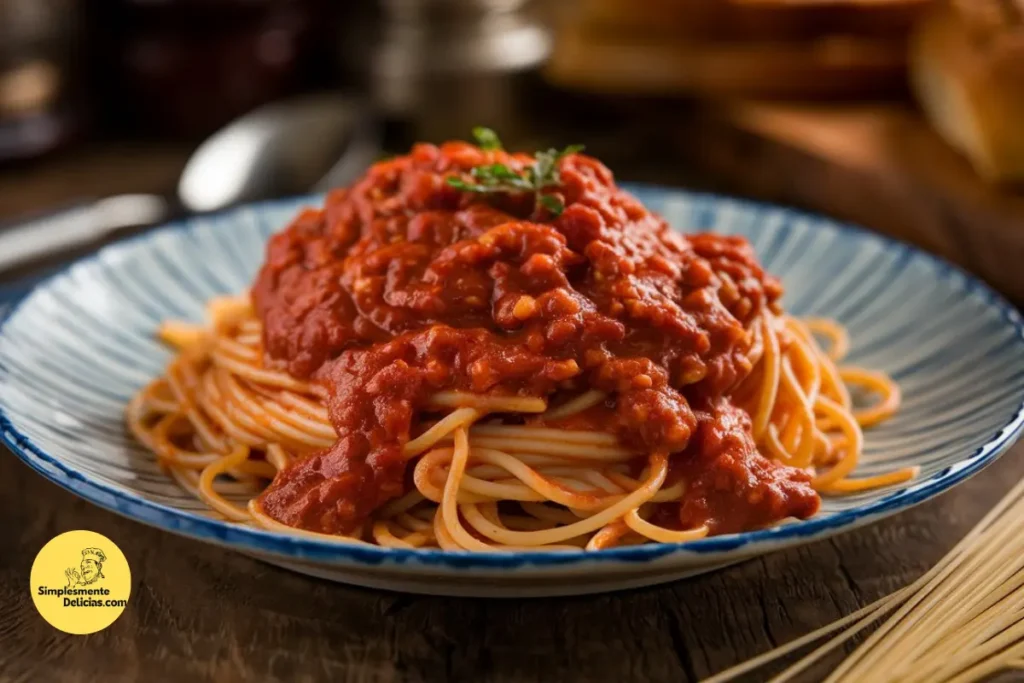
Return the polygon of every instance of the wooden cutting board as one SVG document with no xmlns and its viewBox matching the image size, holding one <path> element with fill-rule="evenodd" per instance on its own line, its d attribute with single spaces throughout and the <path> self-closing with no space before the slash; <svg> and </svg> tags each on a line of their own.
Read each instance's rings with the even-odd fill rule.
<svg viewBox="0 0 1024 683">
<path fill-rule="evenodd" d="M 946 145 L 910 106 L 892 105 L 858 106 L 822 106 L 745 103 L 702 106 L 681 126 L 678 119 L 670 128 L 678 150 L 697 171 L 734 192 L 775 202 L 799 206 L 862 225 L 921 246 L 977 274 L 1019 304 L 1024 303 L 1024 189 L 995 188 L 978 179 L 967 162 Z"/>
</svg>

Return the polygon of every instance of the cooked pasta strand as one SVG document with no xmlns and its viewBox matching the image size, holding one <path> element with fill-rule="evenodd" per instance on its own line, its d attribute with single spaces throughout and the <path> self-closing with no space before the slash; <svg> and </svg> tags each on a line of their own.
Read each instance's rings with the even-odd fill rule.
<svg viewBox="0 0 1024 683">
<path fill-rule="evenodd" d="M 366 527 L 366 539 L 378 545 L 409 550 L 428 547 L 482 551 L 509 549 L 593 550 L 645 542 L 684 543 L 711 534 L 709 527 L 671 528 L 649 521 L 649 512 L 662 505 L 677 504 L 686 497 L 687 481 L 678 477 L 666 482 L 669 460 L 683 455 L 647 454 L 622 444 L 613 432 L 564 428 L 589 410 L 608 410 L 616 395 L 590 389 L 551 408 L 544 397 L 481 395 L 452 391 L 433 393 L 425 408 L 447 414 L 417 427 L 400 452 L 410 462 L 412 487 L 378 507 Z M 275 531 L 320 538 L 333 537 L 283 524 L 265 512 L 257 497 L 265 483 L 304 458 L 333 445 L 337 437 L 318 385 L 263 367 L 260 346 L 262 327 L 247 301 L 222 298 L 210 304 L 211 327 L 171 322 L 161 326 L 160 337 L 180 350 L 164 376 L 138 392 L 125 410 L 129 429 L 179 483 L 224 517 Z M 765 314 L 755 323 L 751 349 L 752 373 L 736 393 L 750 414 L 760 451 L 786 465 L 816 470 L 814 484 L 820 492 L 837 495 L 903 483 L 918 473 L 909 468 L 867 477 L 854 477 L 862 448 L 861 423 L 886 419 L 898 405 L 899 391 L 884 375 L 834 367 L 813 336 L 829 337 L 833 354 L 844 346 L 840 329 L 817 320 L 810 327 L 796 319 Z M 851 410 L 843 379 L 882 398 L 861 413 Z M 497 504 L 517 503 L 523 512 L 511 514 Z M 341 543 L 363 542 L 361 534 L 337 537 Z M 243 506 L 234 497 L 254 498 Z"/>
</svg>

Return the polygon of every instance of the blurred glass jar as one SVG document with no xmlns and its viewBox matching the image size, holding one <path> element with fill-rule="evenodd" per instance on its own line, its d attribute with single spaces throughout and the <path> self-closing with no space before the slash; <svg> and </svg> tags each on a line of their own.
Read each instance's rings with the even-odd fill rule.
<svg viewBox="0 0 1024 683">
<path fill-rule="evenodd" d="M 473 125 L 488 125 L 500 130 L 507 142 L 515 143 L 524 124 L 523 107 L 535 91 L 535 74 L 552 49 L 549 28 L 535 15 L 528 0 L 380 0 L 374 30 L 357 29 L 364 37 L 358 42 L 351 31 L 342 50 L 347 63 L 361 66 L 362 74 L 376 106 L 389 119 L 404 124 L 411 139 L 440 140 L 464 136 Z"/>
<path fill-rule="evenodd" d="M 0 161 L 30 158 L 46 153 L 72 138 L 81 127 L 86 116 L 78 64 L 82 44 L 80 6 L 75 0 L 0 0 Z"/>
<path fill-rule="evenodd" d="M 112 118 L 128 119 L 128 123 L 148 133 L 154 132 L 189 137 L 202 136 L 258 105 L 293 92 L 303 86 L 303 66 L 315 43 L 311 36 L 328 3 L 321 0 L 118 0 L 118 16 L 109 17 L 121 34 L 119 54 L 113 57 L 122 78 L 118 93 L 107 93 L 108 105 L 124 109 Z"/>
</svg>

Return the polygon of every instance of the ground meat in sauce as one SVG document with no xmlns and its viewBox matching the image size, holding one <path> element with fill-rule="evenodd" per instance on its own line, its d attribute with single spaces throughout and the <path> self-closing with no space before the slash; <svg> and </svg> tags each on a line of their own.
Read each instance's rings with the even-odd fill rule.
<svg viewBox="0 0 1024 683">
<path fill-rule="evenodd" d="M 624 442 L 643 450 L 672 452 L 673 472 L 684 473 L 691 485 L 675 512 L 675 526 L 708 523 L 714 533 L 761 526 L 788 516 L 808 517 L 820 503 L 805 473 L 769 462 L 755 451 L 745 416 L 722 399 L 750 371 L 748 327 L 762 309 L 775 306 L 782 292 L 778 281 L 761 270 L 748 243 L 737 237 L 679 234 L 614 184 L 611 172 L 594 158 L 573 154 L 560 161 L 562 215 L 537 207 L 531 195 L 480 196 L 450 188 L 445 179 L 497 161 L 523 170 L 533 159 L 456 142 L 441 146 L 417 145 L 409 155 L 376 164 L 355 186 L 330 193 L 323 209 L 307 209 L 269 242 L 265 263 L 252 288 L 253 303 L 264 324 L 265 364 L 322 384 L 331 421 L 341 436 L 333 447 L 300 460 L 280 474 L 262 496 L 264 511 L 285 524 L 328 533 L 351 532 L 378 506 L 402 493 L 406 483 L 400 451 L 428 396 L 442 389 L 539 397 L 596 388 L 610 393 L 605 420 Z"/>
</svg>

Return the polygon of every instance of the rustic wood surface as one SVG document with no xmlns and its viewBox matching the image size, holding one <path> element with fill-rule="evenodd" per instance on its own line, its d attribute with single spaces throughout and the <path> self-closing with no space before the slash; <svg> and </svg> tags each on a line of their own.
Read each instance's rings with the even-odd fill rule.
<svg viewBox="0 0 1024 683">
<path fill-rule="evenodd" d="M 249 558 L 153 529 L 101 510 L 52 485 L 0 448 L 0 682 L 218 681 L 548 681 L 695 681 L 829 622 L 913 580 L 940 558 L 1024 472 L 1024 443 L 981 474 L 935 500 L 870 527 L 666 586 L 595 597 L 497 601 L 409 596 L 347 587 L 296 575 Z M 45 542 L 63 531 L 82 528 L 106 534 L 123 549 L 132 567 L 133 589 L 129 606 L 113 627 L 91 636 L 69 636 L 52 629 L 34 612 L 27 583 L 32 559 Z M 24 171 L 0 171 L 0 218 L 93 192 L 170 190 L 183 157 L 182 150 L 103 149 Z M 924 221 L 916 241 L 936 249 L 944 237 L 932 234 L 934 222 Z M 751 185 L 741 177 L 725 173 L 725 190 L 732 176 L 738 192 Z M 763 177 L 779 177 L 780 168 L 765 167 Z"/>
<path fill-rule="evenodd" d="M 99 509 L 48 483 L 6 452 L 0 454 L 0 594 L 0 679 L 6 682 L 213 681 L 654 681 L 693 682 L 827 623 L 915 579 L 943 555 L 1024 472 L 1024 445 L 1018 446 L 983 473 L 941 497 L 881 523 L 828 540 L 753 560 L 721 571 L 659 587 L 607 595 L 561 599 L 489 600 L 410 596 L 347 587 L 297 575 L 237 554 L 150 528 Z M 90 636 L 69 636 L 52 629 L 34 610 L 29 593 L 29 571 L 34 554 L 53 536 L 72 529 L 90 529 L 114 539 L 131 563 L 133 584 L 129 607 L 109 629 Z"/>
</svg>

